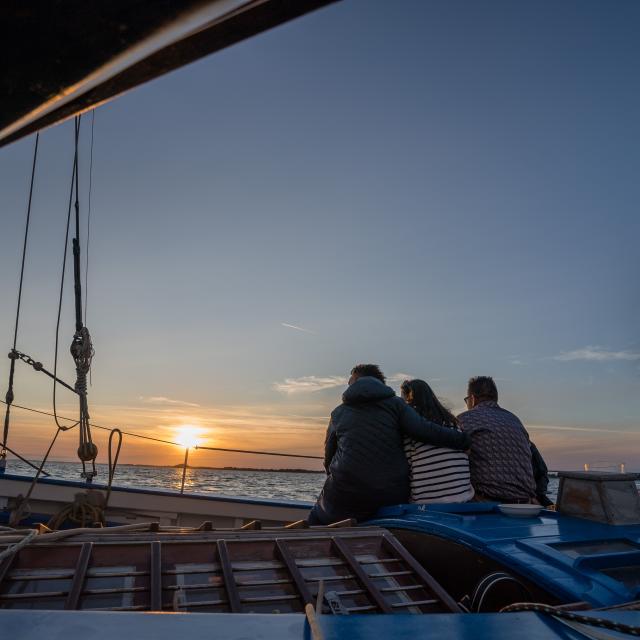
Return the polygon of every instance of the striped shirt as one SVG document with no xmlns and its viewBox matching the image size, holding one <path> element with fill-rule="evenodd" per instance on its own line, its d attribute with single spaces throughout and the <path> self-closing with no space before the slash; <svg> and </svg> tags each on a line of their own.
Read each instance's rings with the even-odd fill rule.
<svg viewBox="0 0 640 640">
<path fill-rule="evenodd" d="M 471 484 L 469 462 L 467 454 L 463 452 L 431 445 L 405 438 L 405 450 L 410 468 L 410 484 L 411 502 L 418 503 L 455 503 L 466 502 L 474 498 L 474 490 Z"/>
</svg>

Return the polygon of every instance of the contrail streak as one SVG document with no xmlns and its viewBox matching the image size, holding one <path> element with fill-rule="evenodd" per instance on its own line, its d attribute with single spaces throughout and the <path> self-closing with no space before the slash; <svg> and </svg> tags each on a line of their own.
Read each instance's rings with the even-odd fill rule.
<svg viewBox="0 0 640 640">
<path fill-rule="evenodd" d="M 302 327 L 287 323 L 282 322 L 281 326 L 303 332 L 311 334 L 315 334 L 316 332 Z"/>
</svg>

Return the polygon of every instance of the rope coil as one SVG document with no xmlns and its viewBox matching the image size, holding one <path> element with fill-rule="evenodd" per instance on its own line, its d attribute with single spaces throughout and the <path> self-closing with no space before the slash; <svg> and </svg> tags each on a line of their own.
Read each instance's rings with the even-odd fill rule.
<svg viewBox="0 0 640 640">
<path fill-rule="evenodd" d="M 58 530 L 66 522 L 71 522 L 76 527 L 83 528 L 95 526 L 104 527 L 106 524 L 104 509 L 106 505 L 105 496 L 100 492 L 93 489 L 83 493 L 76 493 L 73 503 L 67 505 L 52 517 L 47 524 L 48 528 L 52 530 Z"/>
<path fill-rule="evenodd" d="M 87 396 L 87 377 L 90 370 L 94 351 L 89 332 L 87 327 L 83 326 L 74 335 L 70 350 L 76 366 L 76 376 L 75 391 L 79 395 L 80 405 L 79 438 L 78 456 L 83 464 L 83 475 L 89 482 L 96 475 L 95 460 L 98 453 L 97 446 L 92 442 Z M 85 463 L 92 461 L 92 471 L 86 472 Z"/>
</svg>

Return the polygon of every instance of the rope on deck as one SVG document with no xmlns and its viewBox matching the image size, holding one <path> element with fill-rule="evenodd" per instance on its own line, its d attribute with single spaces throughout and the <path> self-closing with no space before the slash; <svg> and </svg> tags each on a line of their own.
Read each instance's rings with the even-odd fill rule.
<svg viewBox="0 0 640 640">
<path fill-rule="evenodd" d="M 26 546 L 38 535 L 39 531 L 35 529 L 29 529 L 22 539 L 0 552 L 0 563 L 7 558 L 11 557 L 21 549 Z M 10 529 L 11 532 L 16 530 Z M 0 544 L 2 541 L 0 537 Z"/>
</svg>

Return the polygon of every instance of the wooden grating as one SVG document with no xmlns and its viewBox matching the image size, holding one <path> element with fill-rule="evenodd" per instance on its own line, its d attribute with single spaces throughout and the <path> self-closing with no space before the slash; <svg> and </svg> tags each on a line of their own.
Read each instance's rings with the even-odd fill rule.
<svg viewBox="0 0 640 640">
<path fill-rule="evenodd" d="M 117 540 L 104 536 L 83 536 L 78 540 L 47 544 L 42 540 L 21 550 L 0 568 L 0 608 L 224 612 L 229 613 L 280 613 L 303 612 L 306 603 L 315 603 L 322 583 L 324 595 L 322 613 L 435 613 L 459 611 L 458 606 L 434 579 L 387 530 L 371 527 L 367 528 L 251 530 L 229 532 L 203 531 L 197 535 L 157 534 L 119 536 Z"/>
</svg>

